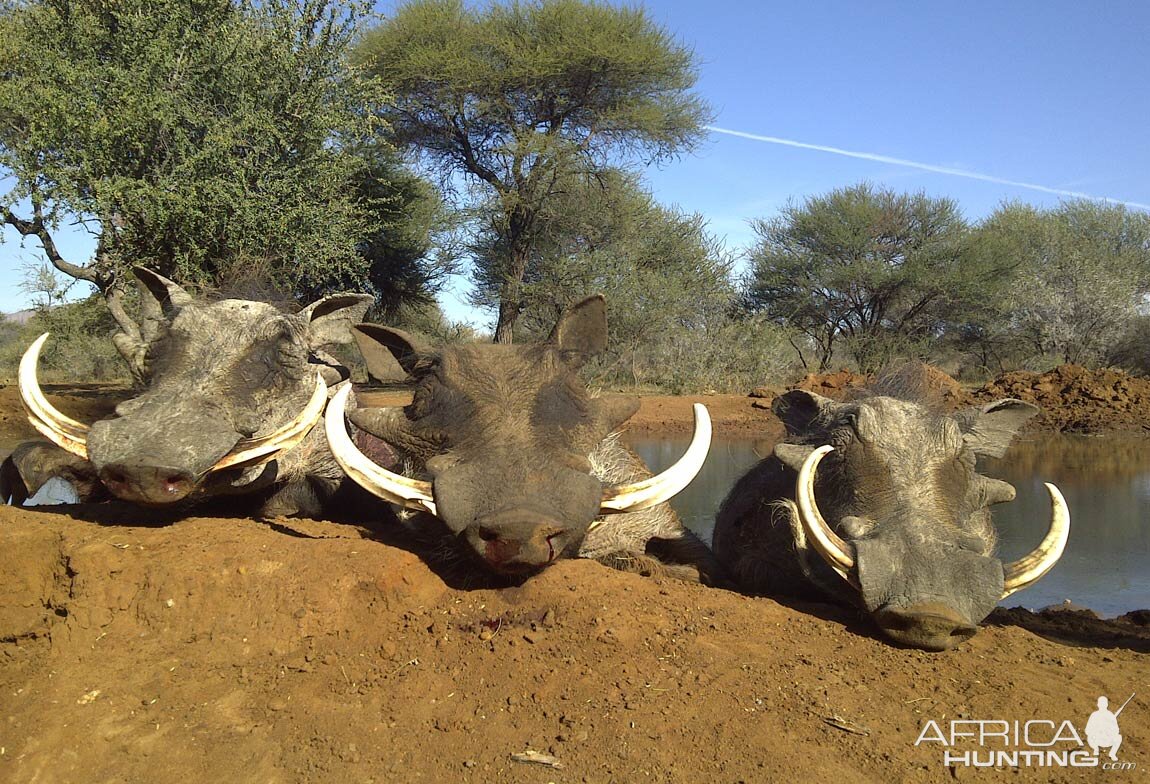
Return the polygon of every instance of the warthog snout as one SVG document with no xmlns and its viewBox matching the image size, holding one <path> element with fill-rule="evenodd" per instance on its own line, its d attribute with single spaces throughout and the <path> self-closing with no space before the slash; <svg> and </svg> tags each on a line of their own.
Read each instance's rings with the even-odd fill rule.
<svg viewBox="0 0 1150 784">
<path fill-rule="evenodd" d="M 122 462 L 106 465 L 99 473 L 100 479 L 112 493 L 123 500 L 150 505 L 168 504 L 186 498 L 196 486 L 196 478 L 186 471 L 175 467 Z"/>
<path fill-rule="evenodd" d="M 924 602 L 905 607 L 880 609 L 874 616 L 877 624 L 890 639 L 908 646 L 933 651 L 945 651 L 972 637 L 977 631 L 977 626 L 971 623 L 952 608 L 944 604 Z"/>
<path fill-rule="evenodd" d="M 535 458 L 541 465 L 533 465 L 505 449 L 487 450 L 483 460 L 456 464 L 443 470 L 433 459 L 433 493 L 441 520 L 467 542 L 472 552 L 494 571 L 505 573 L 521 573 L 540 569 L 560 557 L 573 555 L 599 508 L 603 485 L 593 477 L 556 464 L 557 458 L 546 459 L 536 450 Z M 483 488 L 500 489 L 498 493 L 482 493 Z"/>
<path fill-rule="evenodd" d="M 471 547 L 492 569 L 505 573 L 520 573 L 538 570 L 560 557 L 572 537 L 558 520 L 534 510 L 522 508 L 510 508 L 483 517 L 464 532 Z"/>
</svg>

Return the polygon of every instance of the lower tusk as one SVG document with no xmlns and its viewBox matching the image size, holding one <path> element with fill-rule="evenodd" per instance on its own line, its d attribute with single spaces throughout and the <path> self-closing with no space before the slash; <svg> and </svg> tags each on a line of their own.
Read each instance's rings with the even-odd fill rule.
<svg viewBox="0 0 1150 784">
<path fill-rule="evenodd" d="M 1070 527 L 1070 513 L 1065 500 L 1058 488 L 1053 483 L 1044 483 L 1051 498 L 1052 510 L 1051 524 L 1046 536 L 1036 549 L 1022 558 L 1004 566 L 1004 590 L 1001 598 L 1005 598 L 1015 592 L 1032 584 L 1041 578 L 1055 565 L 1062 555 L 1068 542 Z"/>
<path fill-rule="evenodd" d="M 831 529 L 819 510 L 815 499 L 814 484 L 817 466 L 825 455 L 833 451 L 834 446 L 824 445 L 813 451 L 804 462 L 800 470 L 796 484 L 796 497 L 800 522 L 807 536 L 820 556 L 845 579 L 853 585 L 858 583 L 851 575 L 855 559 L 849 554 L 847 543 Z"/>
<path fill-rule="evenodd" d="M 27 412 L 30 424 L 46 438 L 65 450 L 87 460 L 86 441 L 89 427 L 61 413 L 45 397 L 39 385 L 37 371 L 40 352 L 49 335 L 47 331 L 36 339 L 23 354 L 18 368 L 18 386 L 22 402 Z"/>
<path fill-rule="evenodd" d="M 317 372 L 315 388 L 310 399 L 298 416 L 290 422 L 272 433 L 259 438 L 240 440 L 230 452 L 213 465 L 209 472 L 242 466 L 246 468 L 256 467 L 275 459 L 278 455 L 295 447 L 305 438 L 322 417 L 327 397 L 327 387 L 321 375 Z"/>
<path fill-rule="evenodd" d="M 327 408 L 325 427 L 329 448 L 336 461 L 357 484 L 383 500 L 415 510 L 436 514 L 436 506 L 433 499 L 431 483 L 414 479 L 390 472 L 372 461 L 357 448 L 348 434 L 345 423 L 345 408 L 352 388 L 350 383 L 334 395 Z"/>
<path fill-rule="evenodd" d="M 639 511 L 667 501 L 690 484 L 703 465 L 709 451 L 712 429 L 708 411 L 704 405 L 695 402 L 693 406 L 694 420 L 694 434 L 691 442 L 683 456 L 673 465 L 659 474 L 635 483 L 610 486 L 604 489 L 600 507 L 600 514 L 621 513 Z"/>
</svg>

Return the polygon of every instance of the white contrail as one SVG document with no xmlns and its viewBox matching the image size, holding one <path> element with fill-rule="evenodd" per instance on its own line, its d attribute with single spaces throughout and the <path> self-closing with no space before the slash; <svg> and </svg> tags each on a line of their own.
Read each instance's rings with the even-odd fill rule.
<svg viewBox="0 0 1150 784">
<path fill-rule="evenodd" d="M 777 137 L 755 134 L 713 126 L 704 126 L 711 132 L 763 142 L 830 153 L 855 158 L 913 168 L 930 172 L 978 180 L 1076 198 L 1101 201 L 1150 211 L 1150 204 L 1141 203 L 1108 197 L 1097 196 L 1081 192 L 1061 189 L 1007 179 L 961 169 L 917 162 L 878 154 L 854 151 L 828 146 L 808 143 Z"/>
</svg>

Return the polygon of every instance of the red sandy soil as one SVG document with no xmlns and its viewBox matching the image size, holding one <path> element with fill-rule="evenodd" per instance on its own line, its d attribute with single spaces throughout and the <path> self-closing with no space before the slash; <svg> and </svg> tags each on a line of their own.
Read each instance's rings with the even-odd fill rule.
<svg viewBox="0 0 1150 784">
<path fill-rule="evenodd" d="M 1003 375 L 973 393 L 980 401 L 1006 397 L 1015 397 L 1038 405 L 1043 411 L 1036 426 L 1043 429 L 1070 432 L 1097 432 L 1118 430 L 1150 432 L 1150 379 L 1130 375 L 1122 371 L 1110 370 L 1091 371 L 1076 365 L 1063 365 L 1042 374 L 1015 372 Z"/>
<path fill-rule="evenodd" d="M 514 589 L 466 585 L 433 572 L 394 531 L 298 520 L 263 523 L 239 517 L 168 519 L 161 513 L 110 504 L 34 510 L 0 507 L 0 782 L 75 782 L 597 782 L 939 781 L 973 778 L 973 768 L 945 769 L 938 743 L 914 744 L 928 720 L 984 719 L 1072 721 L 1081 733 L 1099 695 L 1109 695 L 1113 707 L 1138 692 L 1120 719 L 1124 740 L 1120 758 L 1138 768 L 1108 773 L 1108 781 L 1143 779 L 1150 763 L 1150 631 L 1143 614 L 1106 622 L 1082 613 L 996 612 L 974 639 L 943 655 L 900 649 L 876 638 L 872 625 L 852 611 L 816 604 L 789 606 L 724 590 L 616 572 L 590 561 L 562 562 Z M 688 433 L 694 399 L 708 403 L 720 433 L 758 435 L 777 426 L 767 396 L 646 397 L 631 429 Z M 64 411 L 88 419 L 108 413 L 116 391 L 82 386 L 54 398 Z M 11 441 L 31 436 L 11 387 L 0 390 L 0 436 Z M 1095 781 L 1100 771 L 1047 768 L 1023 772 L 1028 781 Z M 512 760 L 528 749 L 552 756 L 562 769 Z M 366 403 L 404 402 L 403 393 L 371 392 Z M 1008 771 L 983 772 L 984 779 L 1018 779 Z"/>
<path fill-rule="evenodd" d="M 303 521 L 189 518 L 170 525 L 115 505 L 53 512 L 0 508 L 0 779 L 9 782 L 595 782 L 938 781 L 972 776 L 973 769 L 945 769 L 939 744 L 914 745 L 928 719 L 1071 720 L 1080 731 L 1101 693 L 1115 705 L 1130 693 L 1149 694 L 1150 633 L 1131 623 L 1108 636 L 1089 625 L 1041 629 L 1049 640 L 1014 625 L 990 625 L 953 653 L 934 654 L 888 646 L 854 613 L 818 604 L 795 607 L 691 584 L 618 573 L 590 561 L 562 562 L 518 588 L 493 590 L 448 584 L 417 557 L 356 527 Z M 1138 769 L 1110 775 L 1143 777 L 1150 762 L 1150 707 L 1138 696 L 1122 716 L 1123 758 Z M 1030 780 L 1097 780 L 1098 770 L 1042 769 Z M 552 755 L 562 768 L 513 761 L 511 755 L 530 750 Z"/>
<path fill-rule="evenodd" d="M 1091 370 L 1075 365 L 1063 365 L 1044 373 L 1020 371 L 1006 373 L 976 389 L 967 389 L 942 371 L 926 365 L 902 379 L 912 397 L 930 400 L 949 410 L 1005 398 L 1017 398 L 1037 405 L 1041 411 L 1029 430 L 1089 433 L 1116 432 L 1150 432 L 1150 380 L 1113 369 Z M 858 394 L 872 382 L 870 377 L 844 370 L 809 376 L 789 388 L 805 389 L 839 401 Z M 758 393 L 762 397 L 773 397 L 768 389 Z"/>
</svg>

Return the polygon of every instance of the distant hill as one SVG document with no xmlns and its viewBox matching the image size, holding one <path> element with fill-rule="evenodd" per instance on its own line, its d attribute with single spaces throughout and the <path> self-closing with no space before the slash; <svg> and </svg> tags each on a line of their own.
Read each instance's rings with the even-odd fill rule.
<svg viewBox="0 0 1150 784">
<path fill-rule="evenodd" d="M 35 314 L 35 310 L 24 310 L 9 314 L 0 313 L 0 320 L 14 322 L 20 324 L 25 324 Z"/>
</svg>

